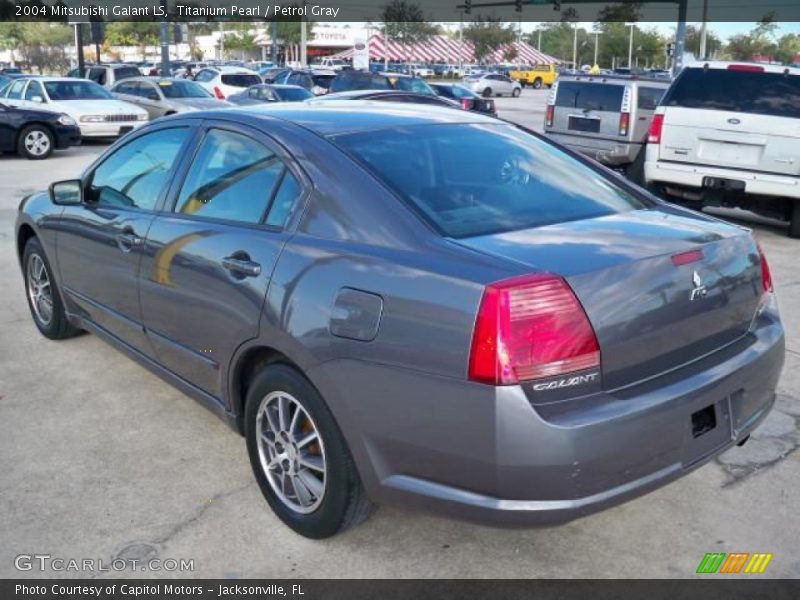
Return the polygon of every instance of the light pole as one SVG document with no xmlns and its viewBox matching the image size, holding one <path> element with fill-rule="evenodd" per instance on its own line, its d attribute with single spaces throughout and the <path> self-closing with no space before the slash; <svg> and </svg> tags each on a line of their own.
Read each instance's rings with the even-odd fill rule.
<svg viewBox="0 0 800 600">
<path fill-rule="evenodd" d="M 573 68 L 576 72 L 578 70 L 577 65 L 577 22 L 574 22 L 573 26 L 574 26 L 573 50 Z"/>
<path fill-rule="evenodd" d="M 703 0 L 703 6 L 700 41 L 699 59 L 705 60 L 707 53 L 707 20 L 708 0 Z"/>
<path fill-rule="evenodd" d="M 595 37 L 594 54 L 594 59 L 593 66 L 599 65 L 598 64 L 598 46 L 599 36 L 601 32 L 599 31 L 595 31 L 594 33 Z"/>
<path fill-rule="evenodd" d="M 632 70 L 633 62 L 633 37 L 634 33 L 635 23 L 626 23 L 626 26 L 630 27 L 629 47 L 628 64 L 628 68 Z"/>
</svg>

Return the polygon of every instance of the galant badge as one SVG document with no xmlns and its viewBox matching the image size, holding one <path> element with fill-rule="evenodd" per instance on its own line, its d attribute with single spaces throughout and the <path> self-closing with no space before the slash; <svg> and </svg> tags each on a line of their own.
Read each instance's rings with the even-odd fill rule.
<svg viewBox="0 0 800 600">
<path fill-rule="evenodd" d="M 690 301 L 693 301 L 699 298 L 705 297 L 707 294 L 707 289 L 705 285 L 703 285 L 701 277 L 699 273 L 695 270 L 692 276 L 692 282 L 694 287 L 691 291 L 690 297 Z"/>
</svg>

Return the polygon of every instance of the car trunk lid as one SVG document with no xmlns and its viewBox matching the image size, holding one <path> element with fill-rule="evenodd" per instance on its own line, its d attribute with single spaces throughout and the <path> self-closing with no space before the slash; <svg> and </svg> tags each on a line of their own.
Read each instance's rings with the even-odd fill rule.
<svg viewBox="0 0 800 600">
<path fill-rule="evenodd" d="M 754 316 L 761 293 L 760 264 L 756 246 L 748 234 L 731 226 L 686 213 L 657 210 L 636 210 L 609 216 L 511 232 L 461 239 L 456 242 L 475 250 L 510 259 L 533 270 L 550 272 L 564 277 L 582 304 L 595 331 L 600 348 L 604 388 L 614 389 L 666 372 L 725 346 L 745 335 Z M 697 260 L 686 262 L 686 256 L 673 260 L 674 256 L 700 250 Z"/>
</svg>

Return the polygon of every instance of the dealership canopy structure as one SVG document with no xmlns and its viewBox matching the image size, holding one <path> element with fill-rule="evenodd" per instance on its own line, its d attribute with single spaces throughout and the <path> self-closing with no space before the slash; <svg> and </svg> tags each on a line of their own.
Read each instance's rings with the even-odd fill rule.
<svg viewBox="0 0 800 600">
<path fill-rule="evenodd" d="M 370 60 L 410 61 L 415 62 L 471 63 L 478 62 L 473 45 L 468 41 L 455 40 L 443 35 L 436 35 L 422 42 L 411 44 L 405 44 L 391 40 L 386 40 L 383 36 L 376 34 L 369 38 L 368 43 Z M 487 56 L 483 57 L 483 62 L 496 64 L 501 63 L 509 63 L 527 65 L 554 64 L 560 62 L 555 58 L 541 52 L 525 42 L 520 41 L 500 46 Z M 334 57 L 347 59 L 352 58 L 354 50 L 351 48 L 334 55 Z"/>
</svg>

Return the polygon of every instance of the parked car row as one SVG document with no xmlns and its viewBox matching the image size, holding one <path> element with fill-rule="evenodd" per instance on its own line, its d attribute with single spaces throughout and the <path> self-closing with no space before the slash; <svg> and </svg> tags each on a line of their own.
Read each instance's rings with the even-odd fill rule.
<svg viewBox="0 0 800 600">
<path fill-rule="evenodd" d="M 773 65 L 709 62 L 687 65 L 673 82 L 658 75 L 647 77 L 608 75 L 561 75 L 552 87 L 547 102 L 544 131 L 548 137 L 614 168 L 623 169 L 630 178 L 664 198 L 698 209 L 708 206 L 736 207 L 789 222 L 789 236 L 800 237 L 800 69 Z"/>
</svg>

